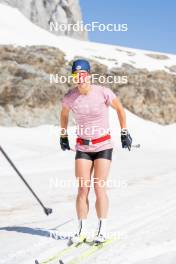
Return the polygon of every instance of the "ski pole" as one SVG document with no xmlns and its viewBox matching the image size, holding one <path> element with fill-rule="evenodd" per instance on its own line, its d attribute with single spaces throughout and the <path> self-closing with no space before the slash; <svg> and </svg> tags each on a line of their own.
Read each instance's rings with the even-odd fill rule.
<svg viewBox="0 0 176 264">
<path fill-rule="evenodd" d="M 43 204 L 39 198 L 27 182 L 24 178 L 23 176 L 17 168 L 12 161 L 8 156 L 1 146 L 0 145 L 0 150 L 4 156 L 13 168 L 24 183 L 36 199 L 43 209 L 46 215 L 48 215 L 52 213 L 52 209 L 50 208 L 46 208 Z"/>
</svg>

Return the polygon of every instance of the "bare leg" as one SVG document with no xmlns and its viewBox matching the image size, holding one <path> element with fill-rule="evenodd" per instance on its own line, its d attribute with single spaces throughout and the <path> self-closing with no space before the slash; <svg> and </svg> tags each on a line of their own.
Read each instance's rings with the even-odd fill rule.
<svg viewBox="0 0 176 264">
<path fill-rule="evenodd" d="M 98 219 L 107 217 L 109 204 L 108 197 L 106 191 L 106 182 L 108 175 L 110 167 L 111 161 L 106 159 L 96 159 L 94 162 L 94 186 L 96 197 L 96 203 L 95 205 Z"/>
<path fill-rule="evenodd" d="M 90 182 L 91 178 L 92 166 L 93 164 L 91 160 L 81 159 L 77 159 L 75 162 L 75 174 L 79 183 L 78 192 L 76 202 L 76 207 L 78 219 L 86 219 L 89 209 L 88 195 L 90 190 Z"/>
</svg>

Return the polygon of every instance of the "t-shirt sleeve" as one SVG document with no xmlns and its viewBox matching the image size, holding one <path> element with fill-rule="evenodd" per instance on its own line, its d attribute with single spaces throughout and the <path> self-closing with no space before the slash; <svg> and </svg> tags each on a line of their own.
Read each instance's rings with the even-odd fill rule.
<svg viewBox="0 0 176 264">
<path fill-rule="evenodd" d="M 61 101 L 61 103 L 63 107 L 67 107 L 67 108 L 71 109 L 72 103 L 72 97 L 70 92 L 68 92 L 63 98 Z"/>
<path fill-rule="evenodd" d="M 116 96 L 114 92 L 109 88 L 104 87 L 103 90 L 103 92 L 105 100 L 105 104 L 109 106 L 110 106 L 114 98 L 115 100 Z"/>
</svg>

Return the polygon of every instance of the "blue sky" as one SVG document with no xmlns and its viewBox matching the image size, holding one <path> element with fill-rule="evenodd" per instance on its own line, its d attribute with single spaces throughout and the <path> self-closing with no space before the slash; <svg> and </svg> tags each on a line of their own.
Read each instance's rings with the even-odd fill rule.
<svg viewBox="0 0 176 264">
<path fill-rule="evenodd" d="M 89 33 L 89 40 L 93 41 L 118 45 L 135 48 L 165 52 L 176 53 L 176 0 L 150 0 L 146 1 L 134 0 L 109 0 L 105 1 L 101 0 L 80 0 L 84 23 L 88 23 L 92 21 L 97 21 L 106 24 L 110 23 L 123 24 L 128 24 L 128 32 L 100 32 L 98 31 Z"/>
</svg>

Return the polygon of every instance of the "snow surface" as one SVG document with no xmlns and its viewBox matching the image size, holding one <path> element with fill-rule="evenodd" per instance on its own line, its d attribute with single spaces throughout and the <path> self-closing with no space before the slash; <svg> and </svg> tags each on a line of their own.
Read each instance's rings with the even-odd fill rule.
<svg viewBox="0 0 176 264">
<path fill-rule="evenodd" d="M 42 29 L 35 25 L 31 22 L 25 17 L 16 9 L 9 6 L 4 5 L 0 4 L 0 44 L 4 44 L 29 45 L 47 45 L 59 48 L 67 54 L 66 58 L 71 59 L 75 56 L 82 56 L 96 60 L 110 67 L 114 67 L 121 66 L 122 63 L 127 63 L 137 68 L 145 68 L 149 70 L 160 70 L 170 71 L 166 68 L 171 66 L 176 65 L 176 55 L 168 54 L 163 54 L 169 57 L 167 59 L 163 60 L 151 58 L 145 54 L 156 54 L 156 52 L 120 47 L 122 46 L 109 45 L 78 40 L 67 37 L 60 36 L 56 36 Z M 162 54 L 164 53 L 157 52 L 157 54 Z"/>
<path fill-rule="evenodd" d="M 135 264 L 175 264 L 176 258 L 176 212 L 176 165 L 175 161 L 176 153 L 175 125 L 164 127 L 137 117 L 127 111 L 127 118 L 130 130 L 134 140 L 134 144 L 141 143 L 141 149 L 134 148 L 129 152 L 121 149 L 120 143 L 119 128 L 115 111 L 111 110 L 110 115 L 114 146 L 114 155 L 109 180 L 108 191 L 110 200 L 109 229 L 110 234 L 118 235 L 119 239 L 115 246 L 90 259 L 88 263 Z M 48 238 L 50 230 L 57 230 L 59 235 L 72 235 L 76 227 L 75 203 L 76 191 L 74 173 L 74 152 L 64 152 L 60 150 L 58 132 L 58 127 L 52 126 L 41 126 L 36 128 L 0 127 L 0 143 L 7 152 L 28 181 L 46 205 L 53 208 L 53 214 L 47 217 L 43 213 L 41 209 L 2 155 L 0 155 L 0 239 L 0 264 L 34 263 L 35 258 L 43 259 L 58 251 L 66 245 L 66 241 Z M 88 226 L 91 232 L 96 228 L 96 219 L 94 207 L 95 197 L 92 190 L 90 196 L 90 210 Z M 75 138 L 73 133 L 70 140 L 73 147 Z M 67 183 L 63 186 L 63 181 Z"/>
<path fill-rule="evenodd" d="M 175 160 L 176 154 L 176 125 L 162 126 L 142 119 L 127 111 L 128 126 L 134 141 L 134 145 L 140 143 L 142 148 L 133 148 L 131 152 L 121 149 L 119 132 L 120 132 L 115 111 L 111 110 L 110 115 L 112 132 L 114 143 L 114 155 L 110 174 L 108 191 L 110 200 L 109 222 L 108 226 L 111 233 L 120 236 L 115 246 L 91 258 L 87 263 L 134 264 L 176 264 L 176 164 Z M 46 205 L 53 208 L 53 214 L 47 217 L 13 170 L 0 153 L 0 264 L 25 264 L 34 263 L 34 258 L 43 259 L 65 246 L 67 241 L 60 239 L 49 238 L 50 230 L 57 231 L 59 235 L 73 234 L 76 223 L 75 207 L 75 199 L 76 191 L 74 173 L 74 152 L 64 152 L 60 151 L 58 127 L 52 126 L 41 126 L 36 128 L 0 127 L 0 143 L 4 148 L 44 203 Z M 57 37 L 34 25 L 15 9 L 7 6 L 0 5 L 0 43 L 16 45 L 48 45 L 60 48 L 67 53 L 67 58 L 71 58 L 77 54 L 93 58 L 101 56 L 106 59 L 98 59 L 110 67 L 115 63 L 112 59 L 117 60 L 119 64 L 133 60 L 136 67 L 145 67 L 151 70 L 160 69 L 176 64 L 176 56 L 168 54 L 169 59 L 161 61 L 150 58 L 144 55 L 150 51 L 143 51 L 120 47 L 80 41 L 64 37 Z M 93 231 L 96 225 L 96 219 L 94 207 L 95 197 L 92 190 L 90 196 L 90 210 L 88 226 Z M 70 139 L 72 147 L 74 145 L 74 134 Z M 135 56 L 129 56 L 129 52 L 135 53 Z M 63 180 L 68 184 L 63 187 Z"/>
</svg>

